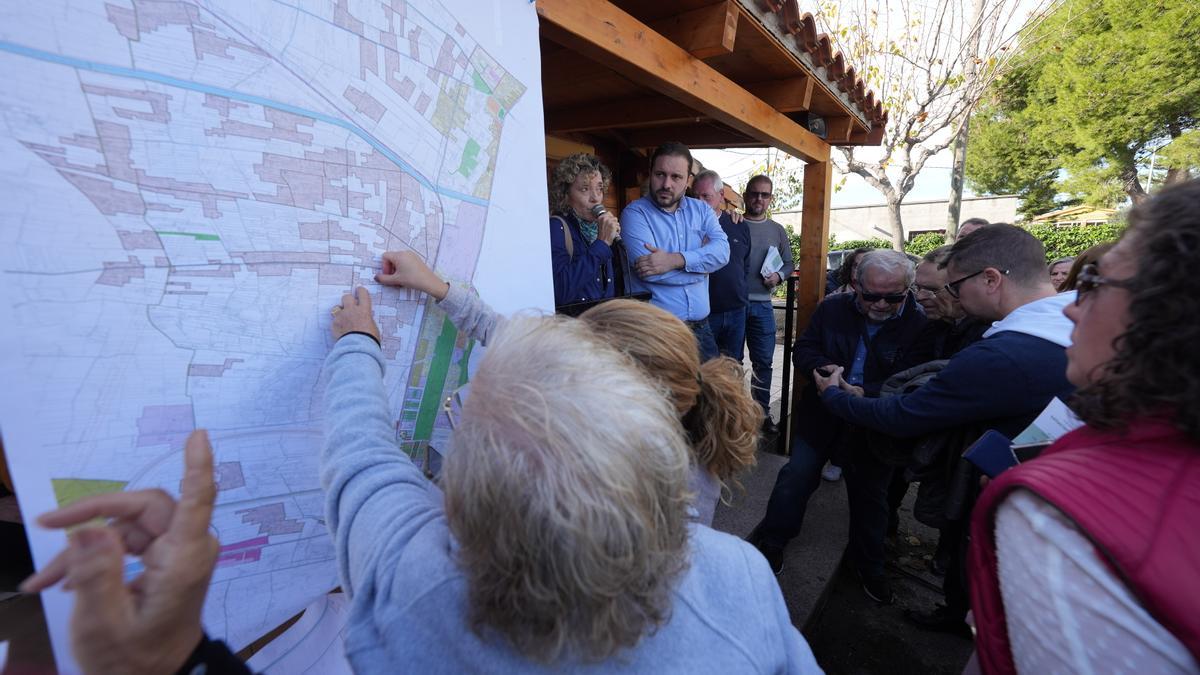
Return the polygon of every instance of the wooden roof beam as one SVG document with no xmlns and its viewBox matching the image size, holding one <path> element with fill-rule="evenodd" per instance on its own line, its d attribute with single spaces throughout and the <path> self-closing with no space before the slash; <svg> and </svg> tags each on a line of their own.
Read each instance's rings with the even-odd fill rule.
<svg viewBox="0 0 1200 675">
<path fill-rule="evenodd" d="M 709 123 L 644 128 L 618 132 L 630 148 L 652 148 L 668 141 L 676 141 L 693 148 L 758 147 L 762 147 L 762 141 L 739 132 Z"/>
<path fill-rule="evenodd" d="M 583 53 L 638 83 L 662 92 L 689 107 L 769 146 L 778 147 L 805 161 L 826 161 L 829 156 L 829 145 L 768 104 L 669 40 L 606 0 L 594 0 L 584 3 L 577 0 L 537 0 L 537 10 L 543 22 L 543 35 Z"/>
<path fill-rule="evenodd" d="M 629 128 L 695 122 L 702 118 L 699 113 L 673 99 L 661 96 L 621 99 L 564 109 L 554 109 L 545 111 L 545 126 L 549 133 L 581 132 L 613 128 Z"/>
<path fill-rule="evenodd" d="M 723 0 L 714 4 L 693 10 L 671 17 L 651 22 L 650 27 L 697 58 L 702 59 L 731 53 L 734 49 L 739 13 L 735 0 Z"/>
<path fill-rule="evenodd" d="M 815 82 L 812 77 L 804 75 L 795 78 L 753 83 L 745 85 L 745 89 L 774 108 L 784 113 L 807 111 L 810 107 Z"/>
<path fill-rule="evenodd" d="M 848 143 L 852 132 L 855 131 L 855 125 L 853 119 L 848 117 L 834 117 L 825 119 L 826 129 L 826 140 L 831 144 L 841 144 Z"/>
</svg>

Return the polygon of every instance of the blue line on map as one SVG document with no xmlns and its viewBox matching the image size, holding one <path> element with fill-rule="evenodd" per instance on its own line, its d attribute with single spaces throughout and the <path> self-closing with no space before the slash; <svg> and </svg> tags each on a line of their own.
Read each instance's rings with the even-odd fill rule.
<svg viewBox="0 0 1200 675">
<path fill-rule="evenodd" d="M 342 128 L 358 136 L 415 179 L 422 186 L 444 196 L 472 204 L 486 207 L 488 202 L 477 197 L 434 185 L 407 162 L 363 129 L 343 119 L 254 95 L 181 79 L 164 74 L 89 61 L 43 51 L 0 40 L 0 50 L 35 59 L 100 73 L 146 80 L 172 86 L 220 96 L 319 120 Z"/>
</svg>

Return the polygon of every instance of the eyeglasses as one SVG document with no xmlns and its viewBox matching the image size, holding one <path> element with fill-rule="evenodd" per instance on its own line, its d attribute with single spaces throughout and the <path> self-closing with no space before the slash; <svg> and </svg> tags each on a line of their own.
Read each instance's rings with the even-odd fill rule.
<svg viewBox="0 0 1200 675">
<path fill-rule="evenodd" d="M 933 296 L 937 296 L 945 287 L 927 287 L 917 285 L 919 286 L 914 286 L 914 290 L 915 294 L 919 295 L 922 293 L 926 293 Z"/>
<path fill-rule="evenodd" d="M 1079 306 L 1086 296 L 1102 286 L 1107 285 L 1119 288 L 1129 289 L 1133 288 L 1133 279 L 1118 280 L 1110 279 L 1101 276 L 1096 263 L 1089 263 L 1082 267 L 1076 281 L 1076 287 L 1077 295 L 1074 303 Z"/>
<path fill-rule="evenodd" d="M 896 304 L 902 302 L 906 297 L 907 293 L 893 294 L 877 294 L 862 292 L 860 290 L 859 294 L 863 300 L 869 303 L 874 303 L 882 300 L 890 304 Z"/>
<path fill-rule="evenodd" d="M 756 199 L 769 199 L 773 196 L 771 192 L 753 191 L 748 191 L 745 193 L 745 197 L 747 200 Z"/>
<path fill-rule="evenodd" d="M 988 269 L 993 269 L 995 268 L 985 268 L 954 281 L 945 284 L 944 288 L 953 298 L 958 299 L 961 285 L 968 280 L 981 274 Z M 996 270 L 1002 275 L 1006 275 L 1011 272 L 1008 270 Z"/>
</svg>

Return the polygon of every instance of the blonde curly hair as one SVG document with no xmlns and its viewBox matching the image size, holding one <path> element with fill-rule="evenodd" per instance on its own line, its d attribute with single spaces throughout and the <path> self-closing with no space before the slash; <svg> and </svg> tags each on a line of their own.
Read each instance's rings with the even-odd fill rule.
<svg viewBox="0 0 1200 675">
<path fill-rule="evenodd" d="M 697 341 L 691 330 L 673 314 L 647 303 L 630 300 L 611 300 L 587 310 L 579 318 L 595 328 L 595 332 L 633 358 L 648 375 L 664 387 L 690 439 L 695 460 L 698 465 L 724 483 L 756 463 L 755 453 L 762 416 L 761 408 L 746 390 L 742 366 L 726 356 L 700 363 Z"/>
<path fill-rule="evenodd" d="M 598 662 L 634 645 L 669 619 L 674 585 L 688 565 L 688 446 L 671 405 L 627 356 L 612 348 L 585 323 L 565 318 L 525 318 L 511 319 L 488 346 L 452 437 L 455 451 L 447 457 L 442 479 L 449 528 L 460 546 L 457 559 L 467 581 L 468 621 L 476 635 L 499 634 L 525 657 L 548 665 L 566 657 Z"/>
<path fill-rule="evenodd" d="M 569 195 L 571 187 L 579 176 L 583 175 L 600 174 L 603 192 L 607 192 L 611 181 L 611 172 L 600 160 L 593 155 L 584 153 L 578 153 L 569 156 L 560 161 L 553 171 L 549 183 L 548 190 L 551 213 L 560 215 L 569 212 Z M 579 216 L 586 216 L 589 214 L 575 214 Z"/>
</svg>

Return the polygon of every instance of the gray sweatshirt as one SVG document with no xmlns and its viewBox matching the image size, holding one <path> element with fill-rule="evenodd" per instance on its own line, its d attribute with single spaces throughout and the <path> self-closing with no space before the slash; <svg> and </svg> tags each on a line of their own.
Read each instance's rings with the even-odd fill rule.
<svg viewBox="0 0 1200 675">
<path fill-rule="evenodd" d="M 784 263 L 783 267 L 779 272 L 781 279 L 786 280 L 794 270 L 794 263 L 789 239 L 783 226 L 770 219 L 755 221 L 748 219 L 743 220 L 749 228 L 751 246 L 747 279 L 748 299 L 752 302 L 770 301 L 772 290 L 764 285 L 761 269 L 770 246 L 777 246 Z"/>
<path fill-rule="evenodd" d="M 418 672 L 422 673 L 635 672 L 821 673 L 807 644 L 792 625 L 779 588 L 763 557 L 742 540 L 695 524 L 689 528 L 689 567 L 676 583 L 670 621 L 615 658 L 596 664 L 569 661 L 546 666 L 527 661 L 502 638 L 473 634 L 466 618 L 467 583 L 455 560 L 456 545 L 446 523 L 442 494 L 396 446 L 383 383 L 384 359 L 373 339 L 356 333 L 339 339 L 326 361 L 326 443 L 321 456 L 321 482 L 325 493 L 327 524 L 333 538 L 342 586 L 353 601 L 345 638 L 348 659 L 356 673 Z"/>
</svg>

